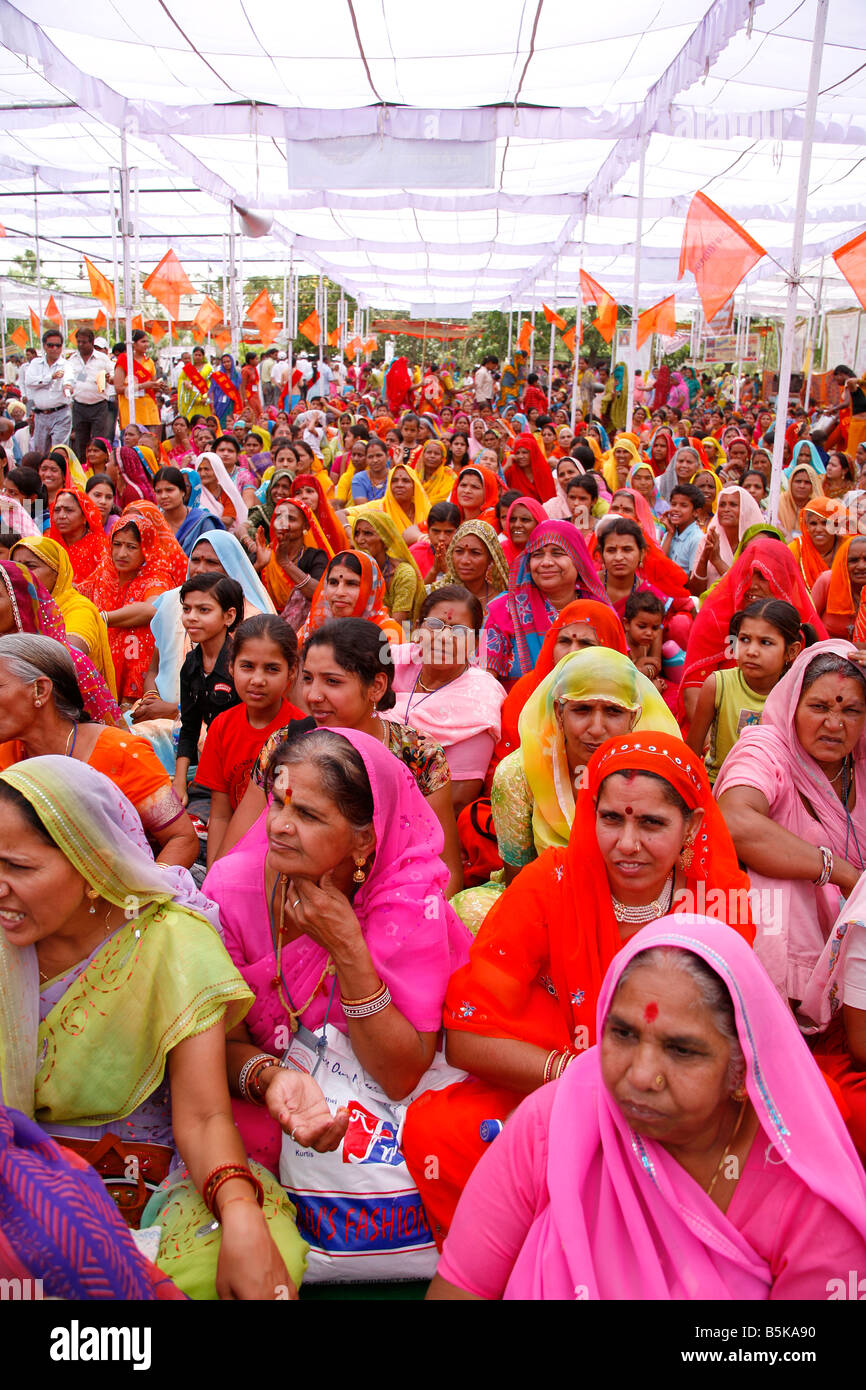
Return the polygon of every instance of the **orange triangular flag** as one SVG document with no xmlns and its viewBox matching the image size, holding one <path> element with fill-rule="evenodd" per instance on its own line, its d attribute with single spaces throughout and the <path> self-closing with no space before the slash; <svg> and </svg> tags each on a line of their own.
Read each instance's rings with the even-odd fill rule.
<svg viewBox="0 0 866 1390">
<path fill-rule="evenodd" d="M 228 329 L 224 329 L 215 335 L 214 341 L 217 346 L 223 349 L 231 343 L 231 333 Z"/>
<path fill-rule="evenodd" d="M 364 341 L 364 353 L 369 354 L 376 350 L 377 346 L 377 339 L 374 335 Z"/>
<path fill-rule="evenodd" d="M 566 329 L 566 320 L 556 311 L 549 308 L 546 304 L 542 303 L 542 308 L 545 319 L 548 324 L 552 324 L 557 328 L 561 330 Z"/>
<path fill-rule="evenodd" d="M 174 251 L 170 249 L 142 284 L 142 289 L 155 298 L 165 307 L 171 319 L 177 320 L 179 316 L 179 304 L 181 295 L 194 294 L 195 291 Z"/>
<path fill-rule="evenodd" d="M 41 326 L 39 318 L 31 307 L 29 310 L 29 316 L 31 332 L 33 339 L 38 341 L 41 336 Z"/>
<path fill-rule="evenodd" d="M 247 317 L 261 329 L 261 322 L 272 323 L 275 317 L 275 310 L 267 290 L 263 289 L 255 298 L 246 311 Z"/>
<path fill-rule="evenodd" d="M 529 320 L 523 320 L 521 324 L 518 336 L 517 343 L 519 349 L 524 352 L 529 352 L 530 349 L 531 339 L 534 330 Z"/>
<path fill-rule="evenodd" d="M 85 256 L 84 261 L 89 278 L 91 294 L 102 304 L 108 317 L 114 317 L 116 313 L 116 300 L 113 286 L 103 273 Z"/>
<path fill-rule="evenodd" d="M 339 327 L 338 327 L 327 334 L 327 343 L 331 346 L 338 346 L 340 341 L 341 331 Z"/>
<path fill-rule="evenodd" d="M 311 343 L 318 344 L 321 333 L 321 326 L 319 316 L 315 308 L 299 326 L 298 333 L 303 335 L 308 338 Z"/>
<path fill-rule="evenodd" d="M 95 333 L 107 327 L 107 320 L 104 313 L 101 309 L 93 320 L 93 327 Z"/>
<path fill-rule="evenodd" d="M 133 331 L 144 330 L 143 316 L 139 313 L 132 316 L 131 325 Z"/>
<path fill-rule="evenodd" d="M 7 234 L 5 226 L 0 222 L 0 237 L 6 237 Z"/>
<path fill-rule="evenodd" d="M 206 294 L 194 318 L 194 324 L 198 326 L 205 335 L 210 332 L 223 321 L 223 311 L 210 296 Z"/>
<path fill-rule="evenodd" d="M 62 317 L 60 310 L 52 294 L 49 298 L 44 314 L 44 318 L 53 322 L 59 325 L 61 323 Z"/>
<path fill-rule="evenodd" d="M 29 342 L 27 334 L 23 326 L 19 325 L 10 335 L 12 342 L 22 349 L 27 347 Z"/>
<path fill-rule="evenodd" d="M 205 342 L 206 335 L 202 328 L 197 323 L 193 323 L 191 331 L 195 342 L 199 344 Z"/>
<path fill-rule="evenodd" d="M 575 353 L 577 344 L 575 326 L 571 326 L 562 335 L 562 341 L 573 355 Z"/>
<path fill-rule="evenodd" d="M 582 269 L 580 275 L 581 290 L 584 304 L 594 303 L 598 310 L 592 326 L 596 327 L 605 342 L 611 343 L 617 320 L 617 305 L 615 299 L 591 276 Z"/>
<path fill-rule="evenodd" d="M 146 326 L 148 332 L 154 343 L 158 343 L 165 337 L 168 330 L 167 325 L 158 320 L 148 321 Z"/>
<path fill-rule="evenodd" d="M 832 253 L 834 260 L 862 306 L 866 309 L 866 233 L 865 231 Z"/>
<path fill-rule="evenodd" d="M 675 296 L 671 295 L 637 316 L 637 347 L 640 348 L 650 333 L 655 332 L 669 337 L 676 331 L 675 308 Z"/>
<path fill-rule="evenodd" d="M 356 352 L 351 342 L 344 347 L 344 356 L 351 362 L 355 359 Z"/>
<path fill-rule="evenodd" d="M 767 253 L 738 223 L 702 193 L 693 196 L 686 219 L 677 278 L 682 278 L 685 270 L 691 270 L 695 278 L 705 317 L 709 321 L 728 300 L 749 270 Z"/>
</svg>

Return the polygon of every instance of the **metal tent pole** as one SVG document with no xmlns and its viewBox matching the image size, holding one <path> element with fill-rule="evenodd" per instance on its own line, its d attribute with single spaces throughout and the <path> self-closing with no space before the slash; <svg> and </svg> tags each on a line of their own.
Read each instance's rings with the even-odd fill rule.
<svg viewBox="0 0 866 1390">
<path fill-rule="evenodd" d="M 629 376 L 627 394 L 626 430 L 631 432 L 634 404 L 634 386 L 637 357 L 637 324 L 639 308 L 642 228 L 643 220 L 646 151 L 649 137 L 645 134 L 642 138 L 639 163 L 633 289 L 628 368 Z"/>
<path fill-rule="evenodd" d="M 132 352 L 132 325 L 130 237 L 130 173 L 127 160 L 127 144 L 126 131 L 124 126 L 121 130 L 121 166 L 119 171 L 121 214 L 121 237 L 124 325 L 127 369 L 126 386 L 130 423 L 136 423 L 135 400 L 135 379 Z"/>
</svg>

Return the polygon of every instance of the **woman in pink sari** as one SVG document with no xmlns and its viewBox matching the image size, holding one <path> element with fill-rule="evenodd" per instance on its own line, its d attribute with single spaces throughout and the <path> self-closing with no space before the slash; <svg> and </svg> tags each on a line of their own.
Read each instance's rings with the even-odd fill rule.
<svg viewBox="0 0 866 1390">
<path fill-rule="evenodd" d="M 745 941 L 726 926 L 693 914 L 663 918 L 637 932 L 614 958 L 603 985 L 597 1008 L 599 1045 L 578 1056 L 556 1086 L 542 1086 L 525 1100 L 473 1173 L 463 1193 L 429 1298 L 568 1300 L 823 1300 L 847 1296 L 850 1270 L 858 1281 L 866 1269 L 866 1178 L 826 1085 L 791 1016 Z"/>
</svg>

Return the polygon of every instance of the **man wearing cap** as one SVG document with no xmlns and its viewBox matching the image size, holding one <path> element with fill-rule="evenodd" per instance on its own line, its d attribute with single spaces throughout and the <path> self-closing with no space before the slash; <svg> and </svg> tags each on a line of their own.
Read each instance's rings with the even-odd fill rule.
<svg viewBox="0 0 866 1390">
<path fill-rule="evenodd" d="M 53 447 L 69 441 L 72 428 L 72 410 L 63 386 L 66 364 L 63 358 L 63 336 L 58 328 L 50 328 L 42 335 L 43 355 L 32 362 L 22 372 L 23 386 L 33 414 L 32 449 L 46 455 Z"/>
<path fill-rule="evenodd" d="M 113 363 L 105 351 L 96 349 L 94 331 L 81 326 L 76 333 L 76 349 L 67 361 L 64 377 L 64 389 L 72 398 L 72 426 L 75 451 L 79 459 L 84 459 L 91 438 L 108 436 L 110 428 L 107 388 L 108 381 L 113 372 Z"/>
</svg>

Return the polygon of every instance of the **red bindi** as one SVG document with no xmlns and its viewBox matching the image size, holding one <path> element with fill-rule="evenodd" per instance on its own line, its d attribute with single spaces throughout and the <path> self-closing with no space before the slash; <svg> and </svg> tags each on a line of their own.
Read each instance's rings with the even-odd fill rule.
<svg viewBox="0 0 866 1390">
<path fill-rule="evenodd" d="M 658 1005 L 652 1000 L 646 1007 L 644 1013 L 644 1018 L 646 1022 L 650 1023 L 654 1022 L 658 1015 Z"/>
<path fill-rule="evenodd" d="M 629 805 L 627 805 L 625 809 L 626 814 L 631 816 L 633 812 L 633 808 Z"/>
</svg>

